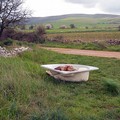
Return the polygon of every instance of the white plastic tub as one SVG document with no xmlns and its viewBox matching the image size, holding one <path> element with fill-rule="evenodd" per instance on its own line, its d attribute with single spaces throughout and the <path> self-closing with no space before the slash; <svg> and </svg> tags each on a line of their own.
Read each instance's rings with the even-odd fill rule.
<svg viewBox="0 0 120 120">
<path fill-rule="evenodd" d="M 56 79 L 58 79 L 66 81 L 71 81 L 75 82 L 86 81 L 89 79 L 89 72 L 93 70 L 98 70 L 99 68 L 91 66 L 82 65 L 78 64 L 49 64 L 45 65 L 41 65 L 41 67 L 45 68 L 49 71 L 46 71 L 48 74 L 52 76 Z M 55 68 L 59 66 L 65 66 L 67 65 L 72 66 L 76 69 L 73 71 L 64 71 L 56 70 Z"/>
</svg>

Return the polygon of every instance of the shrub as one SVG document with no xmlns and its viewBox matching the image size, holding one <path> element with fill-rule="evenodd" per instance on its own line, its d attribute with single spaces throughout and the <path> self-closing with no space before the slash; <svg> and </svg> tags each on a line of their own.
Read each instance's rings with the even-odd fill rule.
<svg viewBox="0 0 120 120">
<path fill-rule="evenodd" d="M 4 47 L 2 46 L 8 46 L 13 45 L 13 40 L 9 38 L 4 40 L 3 39 L 0 43 L 0 46 Z"/>
<path fill-rule="evenodd" d="M 45 28 L 43 26 L 39 26 L 34 32 L 30 32 L 16 31 L 13 29 L 9 29 L 5 31 L 2 37 L 3 41 L 4 40 L 8 38 L 17 40 L 22 41 L 32 42 L 39 43 L 44 43 L 46 38 L 45 33 Z M 9 42 L 5 42 L 5 44 L 8 44 L 6 45 L 10 44 L 10 40 Z"/>
<path fill-rule="evenodd" d="M 74 24 L 70 24 L 70 28 L 73 28 L 71 29 L 75 28 L 75 25 Z"/>
<path fill-rule="evenodd" d="M 38 35 L 38 36 L 46 34 L 44 26 L 41 26 L 41 25 L 37 27 L 35 31 L 36 35 Z"/>
<path fill-rule="evenodd" d="M 9 46 L 13 44 L 13 40 L 9 38 L 7 39 L 4 41 L 3 40 L 3 45 Z"/>
<path fill-rule="evenodd" d="M 45 41 L 45 36 L 43 35 L 38 35 L 34 33 L 33 33 L 31 37 L 32 41 L 36 43 L 44 43 Z"/>
<path fill-rule="evenodd" d="M 2 39 L 6 39 L 9 38 L 13 39 L 16 33 L 16 31 L 14 29 L 10 28 L 8 29 L 7 29 L 3 32 Z"/>
<path fill-rule="evenodd" d="M 24 37 L 25 33 L 20 31 L 18 32 L 16 32 L 14 36 L 14 39 L 17 40 L 21 40 L 22 41 Z"/>
<path fill-rule="evenodd" d="M 29 30 L 33 30 L 34 26 L 32 24 L 30 27 L 29 25 Z"/>
<path fill-rule="evenodd" d="M 38 26 L 34 33 L 33 32 L 34 42 L 37 43 L 44 43 L 46 38 L 45 33 L 46 35 L 45 28 L 42 26 Z"/>
</svg>

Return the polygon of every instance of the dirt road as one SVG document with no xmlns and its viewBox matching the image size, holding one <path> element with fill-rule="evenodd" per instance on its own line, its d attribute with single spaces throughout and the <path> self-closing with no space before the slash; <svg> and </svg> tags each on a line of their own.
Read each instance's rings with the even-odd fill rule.
<svg viewBox="0 0 120 120">
<path fill-rule="evenodd" d="M 75 49 L 61 48 L 56 48 L 46 47 L 42 47 L 45 49 L 53 51 L 60 53 L 67 54 L 80 55 L 91 56 L 102 57 L 115 58 L 120 59 L 120 52 L 116 52 L 104 51 L 88 50 L 81 50 Z"/>
</svg>

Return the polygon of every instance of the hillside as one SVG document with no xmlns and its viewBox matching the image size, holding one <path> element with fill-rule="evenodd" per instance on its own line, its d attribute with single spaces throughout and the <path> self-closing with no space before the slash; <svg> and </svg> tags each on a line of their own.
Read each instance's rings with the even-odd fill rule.
<svg viewBox="0 0 120 120">
<path fill-rule="evenodd" d="M 60 54 L 46 50 L 38 48 L 34 46 L 33 50 L 27 51 L 15 57 L 10 57 L 6 58 L 2 57 L 0 59 L 0 69 L 1 67 L 0 76 L 0 120 L 119 120 L 120 116 L 120 73 L 119 75 L 120 67 L 120 60 L 113 58 L 102 58 L 83 56 L 70 55 Z M 57 63 L 67 63 L 88 65 L 95 66 L 101 69 L 97 70 L 99 71 L 94 71 L 90 73 L 89 81 L 85 82 L 77 83 L 68 82 L 57 80 L 50 76 L 46 75 L 46 70 L 40 67 L 41 65 L 46 64 L 53 64 Z"/>
<path fill-rule="evenodd" d="M 90 18 L 92 20 L 93 19 L 97 19 L 99 22 L 99 20 L 103 20 L 107 19 L 110 23 L 111 20 L 113 23 L 116 23 L 116 19 L 118 24 L 118 21 L 120 24 L 120 15 L 105 14 L 68 14 L 66 15 L 53 16 L 45 17 L 31 17 L 28 22 L 27 24 L 38 24 L 42 23 L 42 24 L 51 22 L 55 22 L 66 19 L 68 20 L 67 23 L 68 21 L 69 23 L 69 18 L 75 19 L 74 18 L 79 20 L 80 19 L 84 19 L 82 18 L 87 19 L 88 19 L 88 22 Z"/>
</svg>

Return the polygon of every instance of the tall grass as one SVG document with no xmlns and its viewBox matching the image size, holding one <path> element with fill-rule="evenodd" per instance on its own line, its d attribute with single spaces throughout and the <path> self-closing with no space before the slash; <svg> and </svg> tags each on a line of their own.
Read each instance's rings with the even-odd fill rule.
<svg viewBox="0 0 120 120">
<path fill-rule="evenodd" d="M 114 59 L 101 58 L 69 55 L 65 55 L 59 54 L 45 50 L 36 48 L 31 51 L 23 53 L 16 57 L 10 58 L 4 58 L 0 57 L 0 69 L 1 67 L 0 74 L 0 116 L 1 120 L 48 120 L 54 119 L 67 120 L 65 119 L 74 120 L 84 119 L 87 120 L 93 120 L 109 119 L 110 111 L 118 111 L 114 115 L 113 120 L 119 119 L 120 103 L 119 95 L 113 96 L 114 95 L 109 95 L 105 88 L 108 88 L 103 85 L 104 78 L 109 79 L 115 80 L 117 84 L 120 84 L 119 79 L 120 81 L 120 73 L 119 75 L 120 67 L 120 60 Z M 73 83 L 58 81 L 54 79 L 46 74 L 44 69 L 39 66 L 42 64 L 50 64 L 54 63 L 68 63 L 83 64 L 97 66 L 101 70 L 92 72 L 91 71 L 89 81 L 84 83 Z"/>
</svg>

